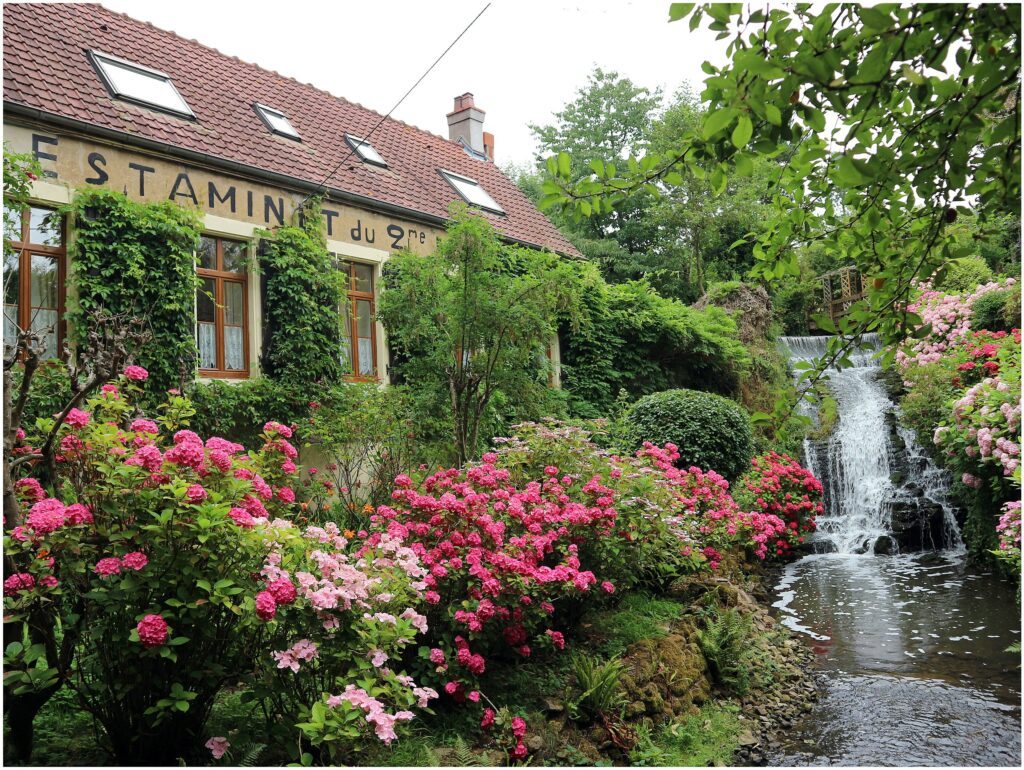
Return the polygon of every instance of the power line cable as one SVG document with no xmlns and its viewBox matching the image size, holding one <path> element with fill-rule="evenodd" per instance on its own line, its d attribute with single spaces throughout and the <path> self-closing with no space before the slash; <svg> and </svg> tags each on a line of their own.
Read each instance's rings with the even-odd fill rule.
<svg viewBox="0 0 1024 770">
<path fill-rule="evenodd" d="M 368 143 L 371 136 L 378 129 L 418 86 L 437 65 L 471 28 L 491 5 L 490 1 L 483 8 L 436 59 L 384 116 L 383 116 L 362 140 Z M 318 192 L 322 192 L 326 184 L 351 157 L 355 151 L 354 145 L 348 153 L 318 185 Z M 303 205 L 314 195 L 309 193 L 303 200 Z"/>
</svg>

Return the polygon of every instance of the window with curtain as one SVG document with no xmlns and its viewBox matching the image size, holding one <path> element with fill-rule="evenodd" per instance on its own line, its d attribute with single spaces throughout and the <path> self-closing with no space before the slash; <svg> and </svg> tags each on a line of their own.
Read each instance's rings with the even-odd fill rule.
<svg viewBox="0 0 1024 770">
<path fill-rule="evenodd" d="M 197 327 L 196 331 L 200 373 L 206 376 L 243 378 L 249 375 L 248 351 L 247 274 L 248 256 L 247 243 L 202 235 L 197 255 L 197 269 L 201 284 L 197 293 Z"/>
<path fill-rule="evenodd" d="M 12 251 L 4 255 L 4 347 L 13 346 L 19 329 L 30 329 L 39 333 L 44 347 L 43 358 L 57 358 L 61 352 L 63 340 L 63 329 L 65 252 L 63 219 L 52 209 L 32 205 L 22 212 L 5 210 L 5 237 L 10 243 Z"/>
<path fill-rule="evenodd" d="M 346 320 L 342 341 L 342 364 L 350 378 L 371 380 L 377 378 L 377 355 L 374 317 L 375 313 L 374 286 L 374 265 L 342 261 L 339 266 L 346 278 L 347 294 L 347 307 L 342 308 L 342 314 Z"/>
</svg>

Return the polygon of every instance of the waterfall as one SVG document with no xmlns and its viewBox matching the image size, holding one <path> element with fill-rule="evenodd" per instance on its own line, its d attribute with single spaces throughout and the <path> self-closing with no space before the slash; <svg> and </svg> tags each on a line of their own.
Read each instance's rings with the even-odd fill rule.
<svg viewBox="0 0 1024 770">
<path fill-rule="evenodd" d="M 949 475 L 936 467 L 916 441 L 913 432 L 896 425 L 897 408 L 880 379 L 881 370 L 874 355 L 879 345 L 876 335 L 864 335 L 869 348 L 851 354 L 852 367 L 828 370 L 828 389 L 837 403 L 838 424 L 825 442 L 804 441 L 805 464 L 824 484 L 825 511 L 819 518 L 814 544 L 817 549 L 849 554 L 962 547 L 954 509 L 947 495 Z M 825 354 L 829 337 L 782 337 L 780 341 L 788 351 L 791 361 L 811 361 Z M 806 403 L 799 407 L 804 414 L 813 414 L 813 405 Z"/>
</svg>

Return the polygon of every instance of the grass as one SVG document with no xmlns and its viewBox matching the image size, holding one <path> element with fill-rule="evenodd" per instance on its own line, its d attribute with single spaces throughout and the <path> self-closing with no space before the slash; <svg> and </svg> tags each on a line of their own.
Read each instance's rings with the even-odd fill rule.
<svg viewBox="0 0 1024 770">
<path fill-rule="evenodd" d="M 637 726 L 639 739 L 630 756 L 631 764 L 638 766 L 682 766 L 697 767 L 731 765 L 734 752 L 738 747 L 738 737 L 741 732 L 741 724 L 737 716 L 739 709 L 734 703 L 706 704 L 697 715 L 684 718 L 655 729 L 643 725 Z"/>
<path fill-rule="evenodd" d="M 670 599 L 656 598 L 643 593 L 626 594 L 615 609 L 592 614 L 584 619 L 583 627 L 593 639 L 599 652 L 608 657 L 622 654 L 628 646 L 643 639 L 658 638 L 667 635 L 671 623 L 680 617 L 685 606 Z"/>
</svg>

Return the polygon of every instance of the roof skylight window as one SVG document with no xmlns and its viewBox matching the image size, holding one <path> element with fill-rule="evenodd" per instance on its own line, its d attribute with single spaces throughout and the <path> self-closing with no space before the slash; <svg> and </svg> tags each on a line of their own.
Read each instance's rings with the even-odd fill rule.
<svg viewBox="0 0 1024 770">
<path fill-rule="evenodd" d="M 256 102 L 253 106 L 257 113 L 270 130 L 273 132 L 289 138 L 301 141 L 301 137 L 283 112 Z"/>
<path fill-rule="evenodd" d="M 383 158 L 368 141 L 345 133 L 345 138 L 355 153 L 365 162 L 385 168 L 387 167 L 387 163 Z"/>
<path fill-rule="evenodd" d="M 504 215 L 504 211 L 498 204 L 477 181 L 448 171 L 440 170 L 441 174 L 466 202 L 492 212 Z"/>
<path fill-rule="evenodd" d="M 177 90 L 169 76 L 161 72 L 107 54 L 91 51 L 91 57 L 107 88 L 115 97 L 186 117 L 195 118 L 194 114 L 184 99 Z"/>
</svg>

